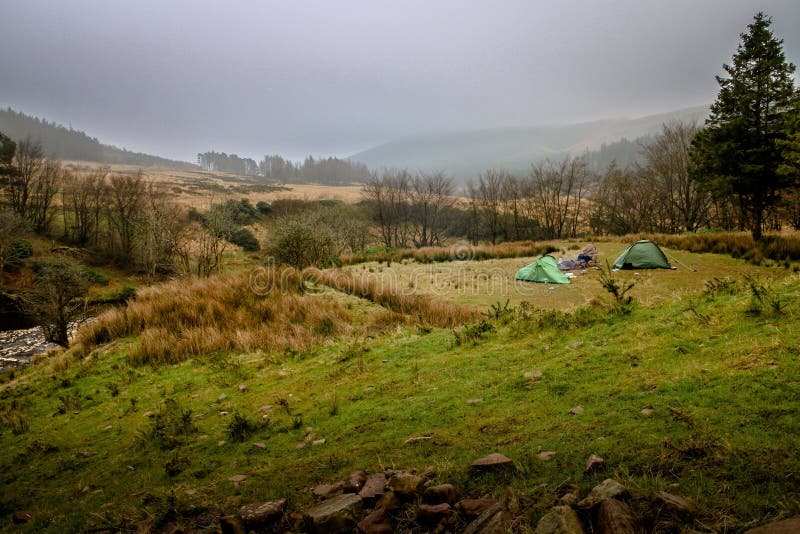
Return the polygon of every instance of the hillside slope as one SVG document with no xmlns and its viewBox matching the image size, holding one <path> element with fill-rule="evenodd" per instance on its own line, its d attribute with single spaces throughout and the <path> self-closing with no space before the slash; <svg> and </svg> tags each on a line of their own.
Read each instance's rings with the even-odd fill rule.
<svg viewBox="0 0 800 534">
<path fill-rule="evenodd" d="M 120 164 L 142 166 L 153 166 L 183 169 L 197 169 L 197 166 L 187 162 L 172 160 L 147 154 L 135 152 L 105 144 L 81 131 L 60 125 L 7 108 L 0 110 L 0 131 L 15 140 L 19 140 L 28 137 L 41 142 L 45 154 L 60 159 L 96 162 L 108 164 Z"/>
<path fill-rule="evenodd" d="M 531 163 L 547 158 L 559 158 L 568 153 L 575 155 L 624 139 L 633 140 L 658 133 L 663 123 L 672 120 L 695 121 L 701 122 L 708 113 L 708 107 L 701 106 L 633 119 L 610 119 L 576 124 L 479 130 L 449 133 L 414 136 L 390 142 L 352 155 L 351 159 L 364 163 L 372 169 L 390 167 L 430 170 L 445 170 L 459 178 L 469 177 L 489 168 L 502 168 L 512 171 L 527 170 Z"/>
<path fill-rule="evenodd" d="M 777 295 L 785 304 L 779 312 L 754 302 L 745 282 L 709 284 L 707 291 L 652 308 L 640 306 L 621 314 L 597 305 L 570 313 L 522 308 L 498 313 L 460 340 L 449 330 L 399 325 L 347 338 L 315 326 L 313 335 L 329 339 L 315 346 L 275 352 L 220 350 L 171 365 L 138 364 L 145 340 L 123 336 L 84 355 L 63 356 L 27 369 L 0 391 L 4 426 L 0 441 L 0 515 L 23 510 L 38 512 L 25 527 L 28 532 L 64 532 L 97 529 L 191 529 L 191 525 L 237 511 L 242 504 L 287 496 L 290 510 L 303 510 L 312 502 L 309 486 L 340 480 L 358 468 L 376 472 L 389 467 L 431 472 L 435 481 L 455 483 L 464 496 L 503 495 L 508 485 L 527 497 L 519 522 L 534 525 L 566 484 L 575 484 L 583 493 L 608 476 L 622 481 L 642 503 L 655 491 L 679 492 L 699 508 L 689 525 L 704 531 L 737 531 L 773 518 L 800 513 L 798 390 L 800 367 L 797 350 L 800 279 L 782 269 L 766 295 Z M 371 321 L 381 310 L 380 306 L 329 291 L 301 297 L 336 303 L 355 321 Z M 517 469 L 501 476 L 474 477 L 469 463 L 493 451 L 512 457 Z M 604 457 L 606 470 L 588 475 L 582 472 L 590 453 Z"/>
</svg>

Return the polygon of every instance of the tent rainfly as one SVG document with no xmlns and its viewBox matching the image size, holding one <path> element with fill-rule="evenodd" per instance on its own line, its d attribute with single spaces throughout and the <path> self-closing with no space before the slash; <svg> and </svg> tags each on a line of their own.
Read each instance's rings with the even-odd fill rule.
<svg viewBox="0 0 800 534">
<path fill-rule="evenodd" d="M 545 255 L 536 261 L 518 270 L 514 280 L 547 283 L 570 284 L 569 279 L 559 270 L 557 261 L 553 256 Z"/>
<path fill-rule="evenodd" d="M 654 243 L 648 240 L 640 240 L 628 247 L 616 260 L 613 265 L 613 269 L 652 269 L 659 268 L 670 269 L 672 268 L 664 252 Z"/>
</svg>

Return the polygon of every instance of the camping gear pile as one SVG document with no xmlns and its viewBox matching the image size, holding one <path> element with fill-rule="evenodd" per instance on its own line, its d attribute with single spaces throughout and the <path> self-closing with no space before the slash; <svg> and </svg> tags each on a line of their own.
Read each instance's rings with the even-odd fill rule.
<svg viewBox="0 0 800 534">
<path fill-rule="evenodd" d="M 576 276 L 570 271 L 579 270 L 583 275 L 586 268 L 597 263 L 598 251 L 594 245 L 590 244 L 583 248 L 577 259 L 571 259 L 559 261 L 551 255 L 545 255 L 536 261 L 519 269 L 516 274 L 515 280 L 534 282 L 560 284 L 570 284 L 570 278 Z M 613 270 L 628 269 L 654 269 L 658 268 L 673 269 L 663 251 L 654 243 L 648 240 L 640 240 L 628 247 L 617 259 L 613 265 Z"/>
</svg>

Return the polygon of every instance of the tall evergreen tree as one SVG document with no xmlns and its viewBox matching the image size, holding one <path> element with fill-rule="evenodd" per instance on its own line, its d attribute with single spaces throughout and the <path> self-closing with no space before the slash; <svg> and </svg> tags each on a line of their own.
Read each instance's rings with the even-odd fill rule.
<svg viewBox="0 0 800 534">
<path fill-rule="evenodd" d="M 759 12 L 743 35 L 732 65 L 722 65 L 729 77 L 716 76 L 720 90 L 704 129 L 699 132 L 692 143 L 693 176 L 706 187 L 718 195 L 731 195 L 736 197 L 754 239 L 761 240 L 765 212 L 776 204 L 782 191 L 792 186 L 794 178 L 778 170 L 784 162 L 784 144 L 792 134 L 791 115 L 798 98 L 792 77 L 796 67 L 786 60 L 783 50 L 783 41 L 774 37 L 770 29 L 771 19 Z"/>
<path fill-rule="evenodd" d="M 5 175 L 10 174 L 16 150 L 16 143 L 2 132 L 0 132 L 0 180 Z"/>
</svg>

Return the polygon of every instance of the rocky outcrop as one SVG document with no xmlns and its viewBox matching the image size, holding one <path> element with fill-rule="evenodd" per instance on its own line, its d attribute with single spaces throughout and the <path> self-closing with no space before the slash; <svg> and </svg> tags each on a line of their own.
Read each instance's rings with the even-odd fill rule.
<svg viewBox="0 0 800 534">
<path fill-rule="evenodd" d="M 324 501 L 306 511 L 304 517 L 308 530 L 318 534 L 329 534 L 350 533 L 356 526 L 361 516 L 363 505 L 361 497 L 352 493 L 345 493 Z"/>
<path fill-rule="evenodd" d="M 583 524 L 575 510 L 568 506 L 555 506 L 540 519 L 535 530 L 535 534 L 584 534 Z"/>
</svg>

